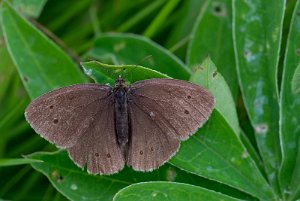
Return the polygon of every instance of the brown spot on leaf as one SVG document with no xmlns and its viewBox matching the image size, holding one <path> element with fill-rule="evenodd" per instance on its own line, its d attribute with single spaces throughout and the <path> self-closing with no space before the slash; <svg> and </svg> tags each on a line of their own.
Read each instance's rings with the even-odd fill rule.
<svg viewBox="0 0 300 201">
<path fill-rule="evenodd" d="M 28 82 L 28 79 L 25 75 L 23 78 L 24 82 Z"/>
<path fill-rule="evenodd" d="M 217 75 L 217 71 L 214 71 L 212 76 L 215 77 Z"/>
</svg>

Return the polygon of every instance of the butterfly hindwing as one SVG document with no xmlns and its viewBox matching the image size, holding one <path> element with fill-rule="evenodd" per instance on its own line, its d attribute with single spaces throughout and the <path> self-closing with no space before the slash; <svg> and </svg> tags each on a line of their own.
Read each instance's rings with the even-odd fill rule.
<svg viewBox="0 0 300 201">
<path fill-rule="evenodd" d="M 84 167 L 87 163 L 87 169 L 89 173 L 96 174 L 104 174 L 106 175 L 115 173 L 120 171 L 124 167 L 125 163 L 125 159 L 123 153 L 118 144 L 115 131 L 114 112 L 114 107 L 112 97 L 111 97 L 101 102 L 103 103 L 97 105 L 94 109 L 97 113 L 92 124 L 90 125 L 88 130 L 80 137 L 78 141 L 75 145 L 68 149 L 68 152 L 73 161 L 80 167 Z"/>
<path fill-rule="evenodd" d="M 162 129 L 158 126 L 155 123 L 143 109 L 142 110 L 143 106 L 132 103 L 129 107 L 129 113 L 131 121 L 131 139 L 129 143 L 129 147 L 127 159 L 127 164 L 136 170 L 143 171 L 150 171 L 160 166 L 164 163 L 176 152 L 179 147 L 179 140 L 166 135 Z"/>
</svg>

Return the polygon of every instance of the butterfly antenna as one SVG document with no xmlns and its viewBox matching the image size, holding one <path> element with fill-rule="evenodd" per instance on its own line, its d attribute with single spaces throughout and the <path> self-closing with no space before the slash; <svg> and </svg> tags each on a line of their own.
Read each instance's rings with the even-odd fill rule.
<svg viewBox="0 0 300 201">
<path fill-rule="evenodd" d="M 143 66 L 143 63 L 146 62 L 146 61 L 151 59 L 152 57 L 152 55 L 147 55 L 149 56 L 145 56 L 141 61 L 136 64 L 136 66 L 127 71 L 126 74 L 128 74 L 132 71 L 139 66 Z M 125 72 L 124 73 L 125 75 Z"/>
<path fill-rule="evenodd" d="M 144 57 L 138 64 L 138 65 L 142 65 L 143 67 L 143 63 L 150 60 L 150 58 L 151 60 L 153 56 L 152 55 L 148 55 Z"/>
</svg>

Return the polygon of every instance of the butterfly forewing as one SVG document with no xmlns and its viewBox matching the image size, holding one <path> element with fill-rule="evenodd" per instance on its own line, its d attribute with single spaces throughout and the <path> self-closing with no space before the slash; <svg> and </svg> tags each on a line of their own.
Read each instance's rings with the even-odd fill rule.
<svg viewBox="0 0 300 201">
<path fill-rule="evenodd" d="M 60 147 L 65 148 L 70 147 L 75 144 L 78 139 L 88 128 L 93 121 L 96 114 L 95 107 L 106 99 L 111 92 L 111 88 L 107 86 L 94 84 L 82 84 L 62 88 L 48 93 L 38 98 L 31 103 L 26 110 L 25 117 L 35 131 L 49 141 Z"/>
<path fill-rule="evenodd" d="M 136 104 L 142 107 L 144 112 L 146 113 L 149 119 L 164 131 L 165 134 L 184 141 L 189 135 L 194 133 L 207 120 L 213 109 L 214 101 L 212 94 L 205 89 L 197 85 L 185 81 L 170 79 L 151 79 L 138 82 L 130 86 L 128 94 L 129 99 L 129 104 Z"/>
</svg>

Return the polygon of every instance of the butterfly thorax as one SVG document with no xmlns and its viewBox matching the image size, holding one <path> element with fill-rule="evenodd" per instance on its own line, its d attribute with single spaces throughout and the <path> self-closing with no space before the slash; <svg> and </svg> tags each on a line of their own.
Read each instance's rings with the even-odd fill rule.
<svg viewBox="0 0 300 201">
<path fill-rule="evenodd" d="M 114 102 L 115 122 L 115 126 L 117 138 L 118 143 L 122 146 L 125 146 L 128 142 L 128 115 L 127 94 L 127 87 L 124 83 L 124 81 L 120 76 L 116 81 L 116 85 L 114 89 Z"/>
</svg>

